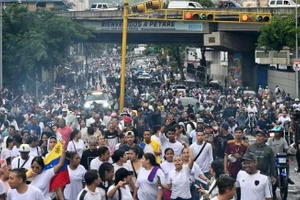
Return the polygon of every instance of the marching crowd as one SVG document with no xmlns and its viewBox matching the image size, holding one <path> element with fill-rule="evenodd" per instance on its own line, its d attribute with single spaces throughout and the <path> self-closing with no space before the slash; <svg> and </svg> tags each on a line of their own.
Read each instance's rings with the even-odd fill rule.
<svg viewBox="0 0 300 200">
<path fill-rule="evenodd" d="M 39 101 L 28 95 L 19 96 L 7 90 L 1 90 L 0 122 L 1 126 L 1 151 L 0 162 L 1 166 L 0 199 L 17 200 L 47 200 L 51 199 L 66 200 L 130 200 L 134 199 L 145 200 L 197 200 L 201 199 L 224 200 L 236 199 L 251 200 L 275 199 L 277 176 L 275 166 L 275 156 L 279 153 L 289 151 L 291 147 L 282 135 L 284 130 L 278 127 L 286 121 L 293 123 L 291 112 L 300 106 L 299 99 L 294 101 L 283 91 L 273 91 L 259 87 L 257 96 L 244 95 L 241 87 L 234 88 L 229 86 L 221 92 L 212 88 L 194 88 L 187 92 L 199 101 L 194 105 L 183 106 L 180 99 L 183 94 L 169 90 L 167 83 L 160 87 L 133 85 L 126 87 L 126 106 L 121 113 L 114 107 L 106 109 L 96 106 L 87 109 L 81 108 L 81 102 L 85 97 L 85 92 L 70 88 L 61 89 Z M 254 130 L 255 141 L 250 142 L 245 130 L 249 129 L 247 122 L 250 112 L 255 114 L 256 121 Z M 62 170 L 67 170 L 68 183 L 58 187 L 51 187 L 51 182 Z M 49 164 L 46 160 L 52 152 L 58 151 L 57 144 L 62 144 L 64 150 L 59 158 Z M 292 141 L 296 143 L 298 165 L 300 165 L 300 141 Z M 266 131 L 274 128 L 275 136 L 271 139 Z M 287 130 L 294 136 L 293 125 Z M 119 93 L 116 84 L 115 93 Z"/>
</svg>

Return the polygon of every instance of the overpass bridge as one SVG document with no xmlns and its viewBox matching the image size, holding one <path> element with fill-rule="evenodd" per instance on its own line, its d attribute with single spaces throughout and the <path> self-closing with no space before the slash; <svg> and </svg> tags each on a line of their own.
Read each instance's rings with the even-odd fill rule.
<svg viewBox="0 0 300 200">
<path fill-rule="evenodd" d="M 211 47 L 222 50 L 245 51 L 255 49 L 255 45 L 261 24 L 245 23 L 236 23 L 189 21 L 190 20 L 178 21 L 159 21 L 155 19 L 151 20 L 151 19 L 140 20 L 130 17 L 128 24 L 128 32 L 127 43 L 162 44 L 196 44 Z M 90 42 L 115 43 L 121 43 L 122 35 L 122 22 L 123 10 L 109 10 L 107 11 L 74 11 L 57 13 L 61 16 L 69 17 L 73 20 L 83 24 L 85 26 L 95 28 L 98 32 L 96 37 Z M 202 11 L 222 12 L 226 13 L 235 12 L 270 13 L 273 15 L 286 15 L 294 12 L 295 8 L 286 7 L 276 8 L 265 7 L 263 8 L 234 8 L 218 9 L 214 8 L 196 9 Z M 174 10 L 168 11 L 168 15 L 172 16 L 173 19 L 182 18 L 182 10 Z M 157 10 L 154 17 L 163 15 L 163 10 Z"/>
</svg>

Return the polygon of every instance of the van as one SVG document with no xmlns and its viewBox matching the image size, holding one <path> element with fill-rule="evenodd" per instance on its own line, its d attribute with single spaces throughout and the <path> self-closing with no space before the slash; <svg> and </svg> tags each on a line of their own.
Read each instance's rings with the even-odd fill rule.
<svg viewBox="0 0 300 200">
<path fill-rule="evenodd" d="M 198 2 L 188 1 L 170 1 L 168 5 L 168 9 L 198 9 L 203 8 Z"/>
<path fill-rule="evenodd" d="M 107 3 L 94 3 L 91 5 L 91 9 L 89 10 L 93 11 L 106 10 L 119 10 L 119 6 L 117 4 Z"/>
<path fill-rule="evenodd" d="M 269 7 L 296 7 L 296 3 L 291 0 L 270 0 L 268 4 Z"/>
</svg>

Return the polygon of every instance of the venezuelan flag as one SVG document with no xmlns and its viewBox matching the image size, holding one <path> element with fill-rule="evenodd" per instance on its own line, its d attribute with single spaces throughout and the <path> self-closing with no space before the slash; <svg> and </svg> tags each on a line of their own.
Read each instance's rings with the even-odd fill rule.
<svg viewBox="0 0 300 200">
<path fill-rule="evenodd" d="M 50 183 L 49 190 L 50 191 L 52 191 L 65 185 L 70 183 L 70 178 L 68 172 L 67 166 L 68 164 L 68 160 L 66 159 L 64 164 L 62 168 L 59 171 L 52 179 Z M 52 168 L 58 164 L 60 160 L 60 158 L 64 150 L 63 145 L 61 142 L 58 142 L 55 146 L 51 151 L 52 152 L 48 153 L 44 160 L 45 165 L 44 170 L 47 170 Z M 32 173 L 32 172 L 31 168 L 27 173 L 27 177 L 28 175 L 30 178 L 30 173 Z"/>
</svg>

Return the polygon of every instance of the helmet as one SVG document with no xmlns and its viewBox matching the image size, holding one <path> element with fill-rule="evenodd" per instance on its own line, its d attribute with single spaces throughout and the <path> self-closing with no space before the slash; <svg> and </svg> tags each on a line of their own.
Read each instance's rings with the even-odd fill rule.
<svg viewBox="0 0 300 200">
<path fill-rule="evenodd" d="M 269 131 L 270 132 L 283 132 L 283 130 L 281 126 L 276 126 Z"/>
</svg>

